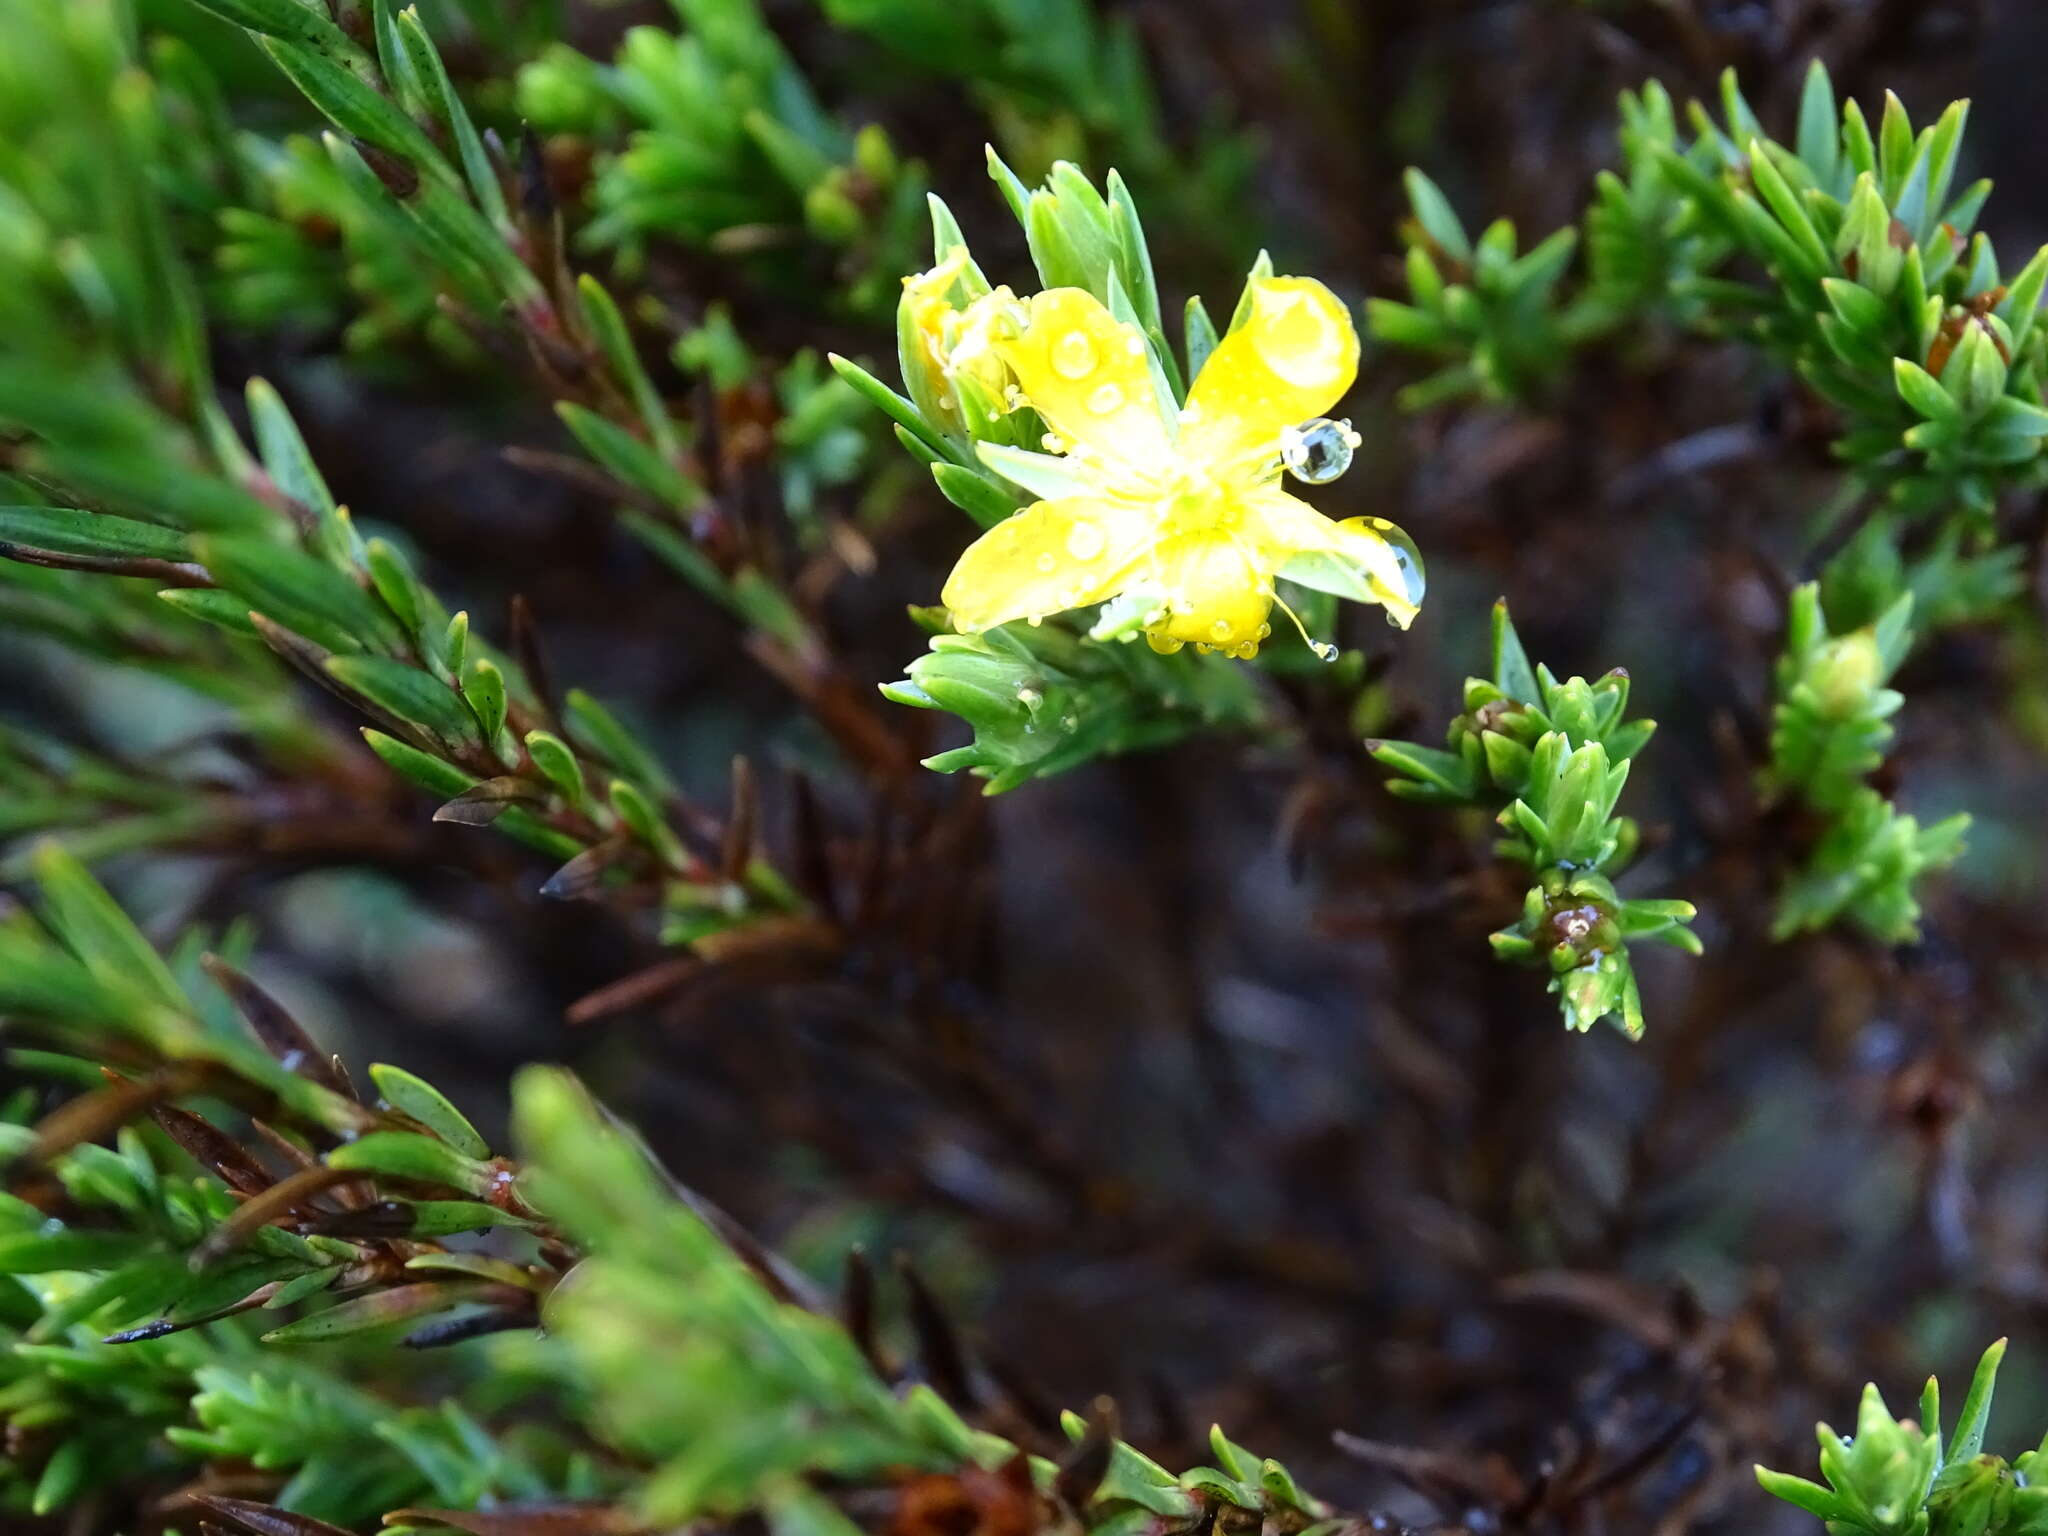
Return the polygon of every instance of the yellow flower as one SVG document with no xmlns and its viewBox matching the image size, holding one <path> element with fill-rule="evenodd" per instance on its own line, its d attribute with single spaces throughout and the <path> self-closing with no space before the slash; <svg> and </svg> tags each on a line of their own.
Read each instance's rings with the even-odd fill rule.
<svg viewBox="0 0 2048 1536">
<path fill-rule="evenodd" d="M 1142 334 L 1081 288 L 1058 288 L 1032 296 L 1020 331 L 994 346 L 1050 429 L 1048 455 L 982 442 L 982 460 L 1042 500 L 992 528 L 964 552 L 941 598 L 961 631 L 974 631 L 1121 598 L 1156 650 L 1171 651 L 1189 643 L 1248 658 L 1269 633 L 1276 575 L 1379 604 L 1403 628 L 1412 620 L 1423 589 L 1419 562 L 1401 531 L 1380 519 L 1329 520 L 1280 488 L 1283 445 L 1294 451 L 1294 428 L 1332 408 L 1355 378 L 1360 347 L 1348 313 L 1327 287 L 1309 278 L 1263 277 L 1251 282 L 1248 315 L 1215 348 L 1177 412 Z"/>
<path fill-rule="evenodd" d="M 950 431 L 965 431 L 960 398 L 963 378 L 972 382 L 966 387 L 983 392 L 982 405 L 987 410 L 1004 413 L 1016 405 L 1015 380 L 994 346 L 999 331 L 1015 332 L 1022 322 L 1025 309 L 1008 286 L 990 288 L 963 248 L 957 248 L 930 270 L 904 279 L 904 294 L 899 307 L 899 359 L 911 397 L 937 425 Z"/>
</svg>

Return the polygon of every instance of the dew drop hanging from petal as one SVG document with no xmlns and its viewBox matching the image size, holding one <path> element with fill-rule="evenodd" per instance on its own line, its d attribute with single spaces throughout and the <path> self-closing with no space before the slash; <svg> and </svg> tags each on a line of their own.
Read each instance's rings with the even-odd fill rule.
<svg viewBox="0 0 2048 1536">
<path fill-rule="evenodd" d="M 1403 589 L 1401 593 L 1411 607 L 1419 607 L 1425 595 L 1426 580 L 1422 558 L 1415 542 L 1397 525 L 1385 519 L 1369 517 L 1362 520 L 1366 526 L 1384 540 L 1392 554 L 1399 571 Z M 1389 611 L 1389 622 L 1399 622 Z"/>
</svg>

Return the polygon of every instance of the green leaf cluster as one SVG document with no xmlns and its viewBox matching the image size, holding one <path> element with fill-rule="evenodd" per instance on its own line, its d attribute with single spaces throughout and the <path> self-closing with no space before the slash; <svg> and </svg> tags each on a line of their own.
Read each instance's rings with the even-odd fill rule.
<svg viewBox="0 0 2048 1536">
<path fill-rule="evenodd" d="M 864 34 L 896 56 L 928 72 L 962 82 L 983 105 L 1011 159 L 1034 169 L 1065 161 L 1119 164 L 1162 192 L 1177 236 L 1222 245 L 1217 210 L 1235 205 L 1254 163 L 1249 145 L 1214 122 L 1207 122 L 1184 148 L 1171 142 L 1134 20 L 1126 13 L 1101 14 L 1085 0 L 818 0 L 823 13 L 838 26 Z"/>
<path fill-rule="evenodd" d="M 1912 643 L 1911 616 L 1941 626 L 1990 616 L 2017 593 L 2023 550 L 1999 545 L 1992 518 L 2000 495 L 2039 485 L 2048 418 L 2040 385 L 2044 343 L 2037 318 L 2048 276 L 2048 249 L 2008 272 L 1988 236 L 1974 230 L 1990 183 L 1960 184 L 1967 102 L 1918 129 L 1893 95 L 1874 126 L 1854 101 L 1839 104 L 1825 68 L 1810 67 L 1790 143 L 1767 133 L 1730 73 L 1723 76 L 1718 114 L 1695 102 L 1683 128 L 1667 94 L 1653 84 L 1621 101 L 1623 173 L 1603 173 L 1585 223 L 1587 261 L 1568 290 L 1569 230 L 1520 259 L 1505 220 L 1474 243 L 1437 186 L 1410 172 L 1409 304 L 1375 301 L 1369 319 L 1380 339 L 1442 359 L 1445 367 L 1406 392 L 1415 407 L 1465 395 L 1537 399 L 1585 341 L 1678 332 L 1739 338 L 1792 371 L 1834 414 L 1837 450 L 1866 506 L 1860 531 L 1791 602 L 1765 780 L 1768 793 L 1798 799 L 1818 817 L 1805 862 L 1782 889 L 1775 930 L 1782 936 L 1846 918 L 1887 944 L 1917 936 L 1913 880 L 1955 858 L 1968 818 L 1955 816 L 1923 829 L 1864 781 L 1880 765 L 1900 696 L 1885 685 Z"/>
<path fill-rule="evenodd" d="M 1572 343 L 1589 323 L 1588 315 L 1561 312 L 1557 291 L 1579 244 L 1578 231 L 1563 228 L 1523 253 L 1513 221 L 1498 218 L 1474 240 L 1440 189 L 1420 170 L 1411 168 L 1404 179 L 1413 219 L 1404 229 L 1409 303 L 1377 298 L 1368 301 L 1367 318 L 1371 334 L 1381 342 L 1452 361 L 1446 368 L 1402 390 L 1400 402 L 1415 410 L 1470 394 L 1519 400 L 1536 394 L 1568 360 Z"/>
<path fill-rule="evenodd" d="M 351 1386 L 334 1371 L 260 1346 L 244 1320 L 214 1321 L 159 1335 L 139 1322 L 189 1323 L 220 1310 L 221 1301 L 267 1283 L 281 1306 L 304 1298 L 262 1275 L 288 1272 L 297 1238 L 265 1227 L 257 1243 L 264 1255 L 196 1278 L 184 1255 L 234 1207 L 218 1182 L 188 1178 L 161 1139 L 127 1128 L 115 1149 L 89 1145 L 72 1149 L 50 1164 L 83 1224 L 53 1223 L 16 1196 L 0 1196 L 0 1419 L 18 1453 L 0 1460 L 0 1508 L 41 1515 L 62 1511 L 97 1490 L 145 1484 L 214 1464 L 246 1464 L 284 1479 L 277 1502 L 317 1518 L 353 1522 L 417 1502 L 469 1508 L 496 1498 L 540 1498 L 563 1488 L 560 1451 L 528 1436 L 516 1449 L 499 1441 L 456 1402 L 401 1410 Z M 0 1149 L 12 1153 L 27 1146 L 25 1128 L 0 1123 Z M 309 1246 L 347 1247 L 317 1238 Z"/>
<path fill-rule="evenodd" d="M 1633 1039 L 1644 1031 L 1640 994 L 1627 949 L 1632 942 L 1654 941 L 1699 954 L 1699 942 L 1688 926 L 1695 909 L 1684 901 L 1619 897 L 1611 881 L 1632 859 L 1640 839 L 1635 822 L 1615 812 L 1631 763 L 1654 732 L 1654 721 L 1627 720 L 1628 676 L 1618 668 L 1592 683 L 1576 677 L 1560 683 L 1547 667 L 1531 664 L 1503 601 L 1492 610 L 1492 677 L 1467 679 L 1464 712 L 1451 723 L 1444 750 L 1405 742 L 1375 741 L 1369 751 L 1389 773 L 1389 792 L 1421 803 L 1488 808 L 1504 834 L 1494 845 L 1498 856 L 1527 869 L 1533 877 L 1519 922 L 1492 935 L 1494 950 L 1502 959 L 1549 969 L 1566 1026 L 1583 1031 L 1607 1017 Z"/>
<path fill-rule="evenodd" d="M 1836 450 L 1861 480 L 1913 514 L 1985 518 L 2001 489 L 2039 483 L 2040 444 L 2048 431 L 2040 384 L 2042 342 L 2035 319 L 2048 277 L 2048 249 L 2008 272 L 1987 235 L 1973 232 L 1990 184 L 1957 185 L 1968 104 L 1958 103 L 1917 132 L 1898 98 L 1889 96 L 1875 131 L 1854 101 L 1839 105 L 1825 68 L 1810 68 L 1792 143 L 1768 135 L 1729 72 L 1722 80 L 1720 120 L 1697 102 L 1688 110 L 1689 139 L 1661 87 L 1625 96 L 1621 108 L 1624 173 L 1602 175 L 1579 243 L 1565 230 L 1518 258 L 1512 226 L 1499 220 L 1475 243 L 1435 183 L 1410 172 L 1409 302 L 1375 301 L 1369 321 L 1381 340 L 1445 360 L 1448 366 L 1406 394 L 1415 407 L 1465 395 L 1529 400 L 1555 378 L 1577 344 L 1657 327 L 1744 338 L 1792 370 L 1840 415 Z M 1589 253 L 1576 290 L 1561 296 L 1575 242 Z"/>
<path fill-rule="evenodd" d="M 1914 889 L 1921 878 L 1945 869 L 1961 855 L 1971 818 L 1960 812 L 1925 828 L 1869 786 L 1857 788 L 1814 846 L 1804 866 L 1789 876 L 1780 893 L 1773 931 L 1778 938 L 1823 928 L 1845 919 L 1886 945 L 1908 943 L 1918 939 L 1921 908 Z"/>
<path fill-rule="evenodd" d="M 1094 644 L 1061 624 L 1007 625 L 980 635 L 936 634 L 928 653 L 912 662 L 905 680 L 883 686 L 883 694 L 895 702 L 955 714 L 975 731 L 972 743 L 925 759 L 925 766 L 941 772 L 971 771 L 988 779 L 987 793 L 998 793 L 1097 758 L 1161 746 L 1202 730 L 1254 727 L 1261 720 L 1257 696 L 1241 670 L 1217 656 L 1189 662 L 1161 656 L 1142 646 Z"/>
<path fill-rule="evenodd" d="M 1998 1370 L 2006 1348 L 2001 1339 L 1981 1357 L 1950 1439 L 1943 1441 L 1938 1381 L 1930 1377 L 1920 1401 L 1918 1422 L 1893 1418 L 1875 1384 L 1865 1387 L 1853 1436 L 1844 1439 L 1823 1423 L 1818 1426 L 1822 1483 L 1758 1466 L 1757 1478 L 1767 1492 L 1821 1519 L 1832 1536 L 2037 1536 L 2048 1529 L 2048 1487 L 2033 1481 L 2036 1467 L 2048 1468 L 2048 1443 L 2009 1462 L 1982 1450 Z"/>
<path fill-rule="evenodd" d="M 443 820 L 490 824 L 563 866 L 547 888 L 565 896 L 621 885 L 649 888 L 664 909 L 719 912 L 722 927 L 797 906 L 785 884 L 713 872 L 677 829 L 688 819 L 651 751 L 587 694 L 546 699 L 512 657 L 491 647 L 420 578 L 398 542 L 363 532 L 331 492 L 278 391 L 259 378 L 246 387 L 247 438 L 229 422 L 206 371 L 205 336 L 152 174 L 167 121 L 152 95 L 122 96 L 127 42 L 117 7 L 94 0 L 60 26 L 52 14 L 20 24 L 29 45 L 0 68 L 24 70 L 6 108 L 56 144 L 47 161 L 8 156 L 0 180 L 23 215 L 21 238 L 0 243 L 0 291 L 34 297 L 0 347 L 0 416 L 14 473 L 0 478 L 0 614 L 88 652 L 150 669 L 236 707 L 238 725 L 285 765 L 343 758 L 343 747 L 290 703 L 293 676 L 353 707 L 378 758 L 443 801 Z M 357 189 L 412 231 L 407 262 L 453 283 L 466 263 L 488 288 L 476 301 L 536 324 L 554 305 L 514 248 L 514 220 L 478 133 L 417 16 L 375 6 L 375 50 L 304 34 L 295 0 L 225 8 L 259 40 L 275 65 L 351 138 L 333 140 L 334 164 L 369 168 L 368 151 L 403 159 Z M 781 590 L 748 566 L 715 568 L 674 531 L 702 495 L 679 467 L 690 444 L 671 420 L 609 292 L 589 278 L 568 291 L 575 334 L 610 378 L 618 417 L 564 411 L 598 462 L 662 512 L 650 542 L 686 565 L 746 623 L 801 649 L 809 630 Z M 23 806 L 23 830 L 135 805 L 138 814 L 102 815 L 77 845 L 89 853 L 178 842 L 234 827 L 236 812 L 108 768 Z M 857 396 L 816 362 L 799 359 L 781 376 L 793 481 L 808 490 L 844 480 L 858 462 Z M 118 97 L 122 132 L 110 138 L 106 109 Z M 157 266 L 129 273 L 121 264 L 155 253 Z M 7 772 L 25 782 L 30 769 L 15 750 Z"/>
<path fill-rule="evenodd" d="M 201 933 L 161 957 L 80 865 L 50 845 L 38 858 L 39 909 L 0 924 L 0 1028 L 17 1041 L 6 1061 L 16 1079 L 53 1078 L 88 1090 L 33 1127 L 22 1123 L 37 1094 L 25 1087 L 0 1108 L 0 1178 L 38 1197 L 0 1191 L 0 1415 L 14 1452 L 0 1468 L 0 1507 L 47 1515 L 127 1483 L 138 1488 L 211 1465 L 250 1465 L 279 1479 L 285 1508 L 350 1523 L 421 1501 L 460 1507 L 597 1490 L 592 1468 L 551 1433 L 494 1434 L 458 1402 L 398 1406 L 348 1383 L 350 1343 L 436 1340 L 431 1325 L 525 1281 L 518 1266 L 436 1241 L 452 1234 L 532 1227 L 501 1198 L 504 1178 L 472 1124 L 431 1085 L 393 1065 L 370 1067 L 384 1107 L 365 1106 L 274 1003 L 231 965 L 206 957 Z M 286 1184 L 227 1130 L 241 1114 L 263 1120 L 270 1146 L 296 1148 L 298 1184 L 322 1164 L 360 1174 L 339 1209 L 274 1196 Z M 325 1365 L 287 1350 L 306 1343 L 343 1353 Z M 277 1220 L 250 1225 L 243 1214 L 267 1197 Z M 121 1119 L 110 1146 L 91 1142 L 109 1113 Z M 385 1237 L 336 1236 L 319 1229 L 326 1223 Z"/>
<path fill-rule="evenodd" d="M 1913 597 L 1905 593 L 1871 623 L 1840 633 L 1830 632 L 1818 582 L 1796 588 L 1789 604 L 1785 645 L 1776 665 L 1778 703 L 1774 711 L 1769 776 L 1774 789 L 1796 792 L 1820 811 L 1838 812 L 1880 763 L 1893 733 L 1890 718 L 1903 703 L 1903 696 L 1886 685 L 1910 648 Z"/>
<path fill-rule="evenodd" d="M 341 226 L 348 267 L 381 296 L 355 323 L 377 327 L 363 342 L 376 346 L 416 321 L 459 332 L 468 353 L 516 340 L 530 352 L 565 429 L 616 491 L 624 525 L 660 559 L 744 624 L 798 653 L 818 646 L 809 622 L 768 571 L 778 552 L 754 542 L 707 551 L 693 520 L 726 479 L 716 421 L 684 421 L 666 397 L 658 366 L 644 356 L 640 331 L 679 330 L 667 359 L 683 378 L 703 377 L 714 416 L 722 399 L 765 384 L 779 409 L 772 433 L 781 490 L 797 541 L 815 551 L 831 537 L 817 513 L 820 493 L 853 480 L 869 449 L 859 397 L 806 349 L 774 369 L 750 352 L 721 308 L 685 329 L 649 297 L 630 309 L 591 273 L 571 274 L 562 251 L 565 221 L 536 145 L 514 171 L 494 139 L 480 135 L 419 15 L 378 0 L 375 54 L 356 49 L 338 70 L 312 66 L 279 17 L 233 5 L 223 14 L 249 28 L 281 71 L 336 130 L 309 160 L 304 140 L 249 151 L 311 177 L 283 221 L 294 228 L 309 211 Z M 836 142 L 837 136 L 750 1 L 684 6 L 685 38 L 642 27 L 629 34 L 617 87 L 667 128 L 639 139 L 620 162 L 684 141 L 691 164 L 711 153 L 718 134 L 737 134 L 754 148 L 722 173 L 758 199 L 768 165 L 797 178 L 811 211 L 844 197 L 837 184 L 850 176 L 867 199 L 890 174 L 885 143 L 870 129 L 853 140 L 858 173 L 833 170 L 823 186 L 800 141 Z M 297 290 L 264 256 L 234 247 L 233 238 L 270 238 L 230 207 L 221 212 L 232 239 L 218 254 L 225 276 L 270 293 Z M 404 107 L 380 138 L 365 132 L 363 90 L 385 108 Z M 662 195 L 708 212 L 722 204 L 693 183 Z M 760 237 L 774 217 L 767 208 L 730 216 Z M 602 211 L 582 230 L 588 244 L 611 243 Z M 922 189 L 909 180 L 891 197 L 917 214 Z M 762 96 L 761 108 L 734 112 L 731 94 Z M 663 216 L 662 234 L 690 233 Z"/>
<path fill-rule="evenodd" d="M 599 160 L 589 194 L 594 212 L 584 236 L 593 247 L 620 249 L 629 259 L 656 232 L 769 263 L 805 237 L 845 253 L 845 304 L 870 314 L 891 304 L 923 206 L 922 168 L 901 160 L 879 126 L 851 128 L 825 111 L 767 23 L 756 0 L 675 0 L 682 32 L 641 25 L 628 30 L 609 66 L 558 43 L 520 70 L 517 93 L 520 114 L 544 133 L 590 137 L 627 133 L 626 148 Z"/>
<path fill-rule="evenodd" d="M 240 818 L 233 797 L 180 776 L 158 773 L 30 731 L 0 724 L 0 850 L 55 833 L 75 852 L 93 859 L 134 848 L 170 846 L 203 841 Z M 20 877 L 28 861 L 25 852 L 0 852 L 0 879 Z"/>
<path fill-rule="evenodd" d="M 1797 588 L 1790 601 L 1785 648 L 1778 662 L 1770 763 L 1764 775 L 1767 792 L 1795 798 L 1823 821 L 1804 864 L 1782 887 L 1773 931 L 1781 938 L 1846 919 L 1883 943 L 1898 944 L 1917 938 L 1920 908 L 1913 891 L 1917 880 L 1959 857 L 1970 817 L 1959 813 L 1924 829 L 1865 781 L 1881 764 L 1893 731 L 1890 720 L 1904 699 L 1886 684 L 1910 648 L 1914 595 L 1905 591 L 1868 623 L 1840 633 L 1830 629 L 1819 582 Z"/>
<path fill-rule="evenodd" d="M 607 1496 L 651 1524 L 761 1514 L 776 1528 L 857 1530 L 845 1501 L 911 1471 L 1001 1473 L 1035 1521 L 1110 1536 L 1155 1521 L 1252 1523 L 1299 1533 L 1330 1516 L 1284 1469 L 1212 1431 L 1213 1464 L 1175 1474 L 1113 1436 L 1106 1420 L 1063 1419 L 1075 1450 L 1057 1463 L 971 1425 L 929 1385 L 898 1383 L 848 1331 L 808 1303 L 808 1289 L 695 1196 L 671 1183 L 638 1142 L 557 1068 L 530 1068 L 515 1084 L 516 1202 L 538 1229 L 542 1263 L 524 1271 L 497 1248 L 442 1248 L 431 1236 L 488 1222 L 392 1222 L 403 1242 L 308 1233 L 314 1206 L 269 1195 L 270 1175 L 228 1129 L 228 1102 L 265 1120 L 269 1145 L 299 1144 L 304 1175 L 322 1164 L 370 1180 L 369 1199 L 341 1209 L 388 1222 L 395 1204 L 427 1216 L 462 1205 L 418 1196 L 475 1193 L 508 1177 L 467 1118 L 426 1081 L 392 1064 L 369 1069 L 384 1106 L 363 1106 L 270 1001 L 218 965 L 210 998 L 188 976 L 191 945 L 160 958 L 81 868 L 52 852 L 42 870 L 45 920 L 16 926 L 0 972 L 0 1025 L 65 1046 L 122 1045 L 135 1072 L 205 1065 L 191 1111 L 157 1100 L 153 1125 L 123 1125 L 110 1148 L 77 1140 L 92 1094 L 27 1127 L 30 1090 L 0 1107 L 0 1169 L 58 1180 L 63 1217 L 16 1195 L 0 1196 L 0 1411 L 19 1454 L 0 1473 L 0 1507 L 56 1514 L 102 1490 L 232 1465 L 275 1480 L 278 1508 L 349 1525 L 425 1502 L 454 1511 Z M 543 1275 L 547 1336 L 497 1363 L 508 1379 L 444 1370 L 430 1390 L 458 1395 L 421 1403 L 378 1346 L 479 1287 Z M 596 1437 L 590 1444 L 480 1411 L 518 1382 L 554 1394 Z M 101 1078 L 85 1056 L 15 1049 L 13 1066 L 89 1086 Z M 142 1025 L 111 1040 L 102 1033 L 111 988 L 125 985 L 158 1005 Z M 231 1038 L 237 1008 L 268 1049 Z M 269 1222 L 250 1224 L 245 1213 L 267 1197 Z"/>
<path fill-rule="evenodd" d="M 588 1254 L 552 1298 L 546 1318 L 587 1377 L 594 1409 L 608 1439 L 652 1464 L 634 1506 L 652 1524 L 761 1510 L 775 1529 L 856 1529 L 821 1489 L 903 1469 L 1021 1471 L 1038 1521 L 1068 1520 L 1098 1536 L 1205 1517 L 1299 1531 L 1328 1515 L 1277 1462 L 1257 1458 L 1214 1430 L 1211 1441 L 1217 1464 L 1177 1475 L 1072 1413 L 1063 1422 L 1079 1448 L 1066 1466 L 1023 1453 L 1004 1437 L 971 1427 L 927 1384 L 892 1390 L 842 1327 L 775 1290 L 718 1236 L 705 1213 L 671 1187 L 634 1138 L 594 1104 L 568 1073 L 530 1067 L 515 1084 L 515 1135 L 532 1168 L 526 1178 L 534 1199 Z M 1100 1454 L 1079 1471 L 1083 1449 Z"/>
</svg>

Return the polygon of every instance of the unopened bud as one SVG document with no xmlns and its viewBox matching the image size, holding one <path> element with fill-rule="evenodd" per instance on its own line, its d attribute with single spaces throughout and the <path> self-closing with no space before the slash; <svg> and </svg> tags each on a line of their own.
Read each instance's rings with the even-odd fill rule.
<svg viewBox="0 0 2048 1536">
<path fill-rule="evenodd" d="M 1823 712 L 1833 719 L 1849 718 L 1864 709 L 1884 678 L 1884 663 L 1873 631 L 1866 627 L 1825 642 L 1809 665 L 1808 678 Z"/>
</svg>

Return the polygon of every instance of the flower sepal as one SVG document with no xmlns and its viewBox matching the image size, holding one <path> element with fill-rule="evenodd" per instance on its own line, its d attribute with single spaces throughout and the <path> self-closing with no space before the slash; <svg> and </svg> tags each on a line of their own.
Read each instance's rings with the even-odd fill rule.
<svg viewBox="0 0 2048 1536">
<path fill-rule="evenodd" d="M 939 772 L 969 771 L 988 780 L 987 793 L 998 793 L 1104 756 L 1164 746 L 1202 730 L 1249 728 L 1260 719 L 1259 695 L 1243 671 L 1220 659 L 1164 658 L 1145 646 L 1084 637 L 1065 619 L 1038 625 L 1010 624 L 976 634 L 934 633 L 927 653 L 911 663 L 905 678 L 880 688 L 894 703 L 955 714 L 973 730 L 972 742 L 925 759 L 925 766 Z M 1131 638 L 1147 615 L 1133 609 L 1098 620 Z"/>
</svg>

